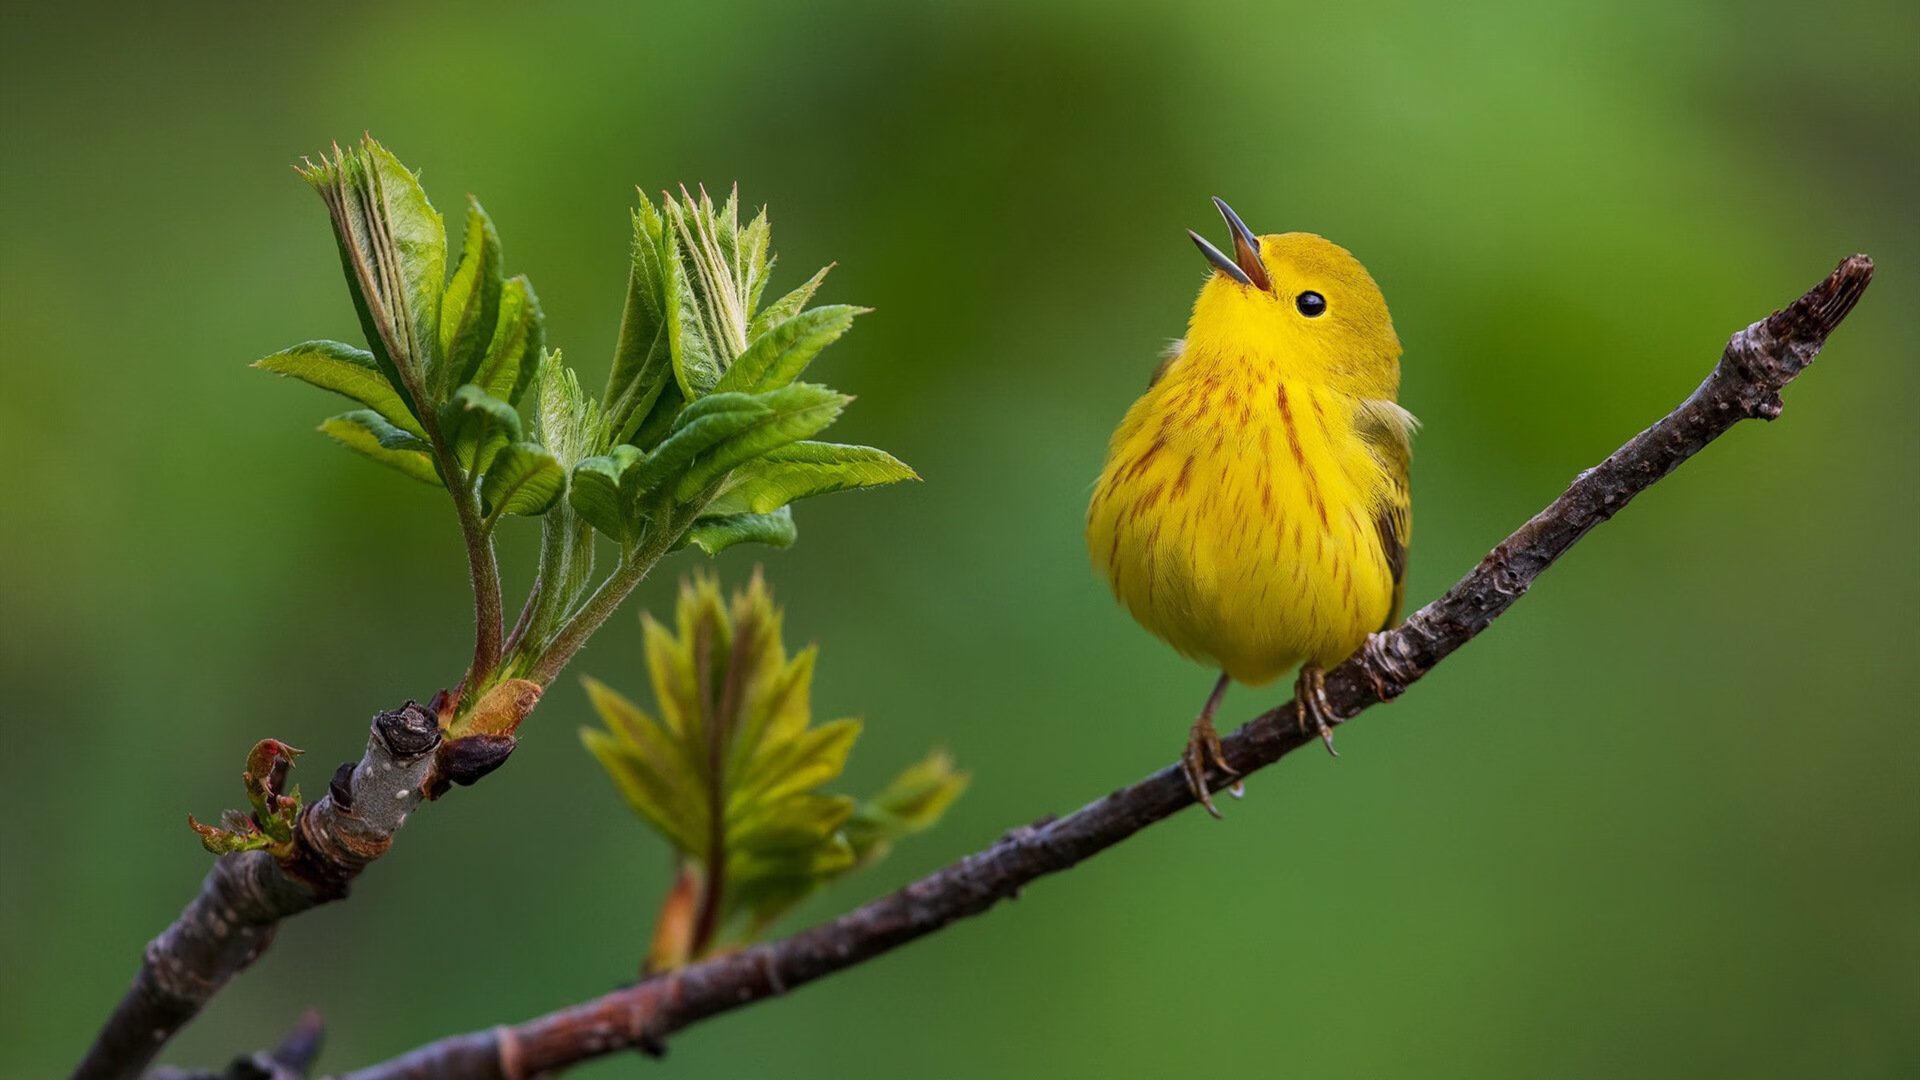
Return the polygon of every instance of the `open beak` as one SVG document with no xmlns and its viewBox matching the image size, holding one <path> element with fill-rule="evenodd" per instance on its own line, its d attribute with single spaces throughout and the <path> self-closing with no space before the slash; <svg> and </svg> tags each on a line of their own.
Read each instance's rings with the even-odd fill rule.
<svg viewBox="0 0 1920 1080">
<path fill-rule="evenodd" d="M 1213 201 L 1232 233 L 1234 244 L 1234 257 L 1230 258 L 1198 233 L 1190 229 L 1188 233 L 1202 253 L 1215 268 L 1242 284 L 1270 291 L 1271 282 L 1260 256 L 1258 239 L 1227 203 L 1215 196 Z"/>
</svg>

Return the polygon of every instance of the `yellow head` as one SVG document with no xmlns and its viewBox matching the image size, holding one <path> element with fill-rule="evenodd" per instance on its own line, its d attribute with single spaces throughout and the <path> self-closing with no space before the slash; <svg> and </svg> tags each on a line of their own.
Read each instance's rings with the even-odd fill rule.
<svg viewBox="0 0 1920 1080">
<path fill-rule="evenodd" d="M 1384 297 L 1366 268 L 1347 250 L 1319 236 L 1302 232 L 1255 236 L 1226 203 L 1214 199 L 1234 238 L 1234 254 L 1231 258 L 1194 231 L 1188 233 L 1216 270 L 1195 301 L 1186 340 L 1189 351 L 1276 368 L 1282 377 L 1314 380 L 1362 398 L 1392 399 L 1398 394 L 1400 347 Z"/>
</svg>

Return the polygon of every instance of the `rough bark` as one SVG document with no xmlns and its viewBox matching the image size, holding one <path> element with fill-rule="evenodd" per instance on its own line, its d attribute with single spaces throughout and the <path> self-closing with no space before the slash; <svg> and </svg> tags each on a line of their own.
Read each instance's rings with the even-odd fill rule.
<svg viewBox="0 0 1920 1080">
<path fill-rule="evenodd" d="M 261 850 L 232 854 L 217 858 L 194 898 L 171 925 L 150 943 L 132 983 L 72 1076 L 78 1080 L 138 1077 L 170 1037 L 193 1018 L 220 988 L 268 947 L 280 920 L 345 895 L 353 878 L 388 849 L 394 833 L 427 795 L 438 774 L 436 749 L 442 744 L 437 716 L 411 701 L 401 709 L 376 715 L 362 761 L 339 769 L 327 794 L 302 811 L 291 856 L 281 861 Z"/>
<path fill-rule="evenodd" d="M 703 1019 L 744 1006 L 850 967 L 1016 896 L 1030 882 L 1068 868 L 1194 803 L 1178 767 L 1171 766 L 1059 819 L 1045 819 L 1010 831 L 992 846 L 843 916 L 785 939 L 690 966 L 520 1024 L 449 1037 L 354 1073 L 347 1080 L 524 1080 L 627 1048 L 660 1055 L 669 1035 Z M 1812 362 L 1829 334 L 1849 312 L 1872 277 L 1872 260 L 1858 254 L 1843 261 L 1827 279 L 1786 308 L 1734 335 L 1708 378 L 1678 408 L 1577 478 L 1556 500 L 1509 536 L 1447 592 L 1391 631 L 1373 636 L 1359 654 L 1326 675 L 1326 693 L 1337 723 L 1397 696 L 1516 602 L 1539 576 L 1580 538 L 1743 418 L 1774 419 L 1781 413 L 1780 391 Z M 1257 717 L 1224 740 L 1226 761 L 1242 775 L 1257 771 L 1318 737 L 1299 726 L 1290 701 Z"/>
</svg>

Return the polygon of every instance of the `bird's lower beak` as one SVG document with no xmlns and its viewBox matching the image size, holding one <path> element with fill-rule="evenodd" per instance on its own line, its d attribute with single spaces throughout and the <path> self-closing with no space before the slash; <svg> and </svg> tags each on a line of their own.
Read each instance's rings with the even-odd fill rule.
<svg viewBox="0 0 1920 1080">
<path fill-rule="evenodd" d="M 1241 284 L 1271 290 L 1271 281 L 1260 255 L 1259 239 L 1221 198 L 1215 197 L 1213 201 L 1226 222 L 1233 237 L 1235 252 L 1231 259 L 1197 232 L 1188 229 L 1189 236 L 1212 265 Z"/>
</svg>

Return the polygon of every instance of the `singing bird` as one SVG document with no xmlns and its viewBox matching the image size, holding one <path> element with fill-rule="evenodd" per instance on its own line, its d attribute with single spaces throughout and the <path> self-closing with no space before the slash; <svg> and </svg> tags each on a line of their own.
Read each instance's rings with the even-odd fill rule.
<svg viewBox="0 0 1920 1080">
<path fill-rule="evenodd" d="M 1089 507 L 1086 536 L 1091 557 L 1135 619 L 1178 651 L 1221 672 L 1189 734 L 1181 766 L 1195 797 L 1217 818 L 1206 780 L 1209 761 L 1231 777 L 1212 719 L 1230 679 L 1260 687 L 1300 664 L 1296 688 L 1298 723 L 1333 747 L 1323 674 L 1399 618 L 1411 521 L 1409 465 L 1414 418 L 1397 403 L 1401 349 L 1383 295 L 1366 269 L 1347 249 L 1307 232 L 1255 236 L 1223 200 L 1213 199 L 1233 238 L 1231 258 L 1191 229 L 1189 235 L 1213 268 L 1194 305 L 1184 340 L 1175 342 L 1115 432 Z"/>
</svg>

